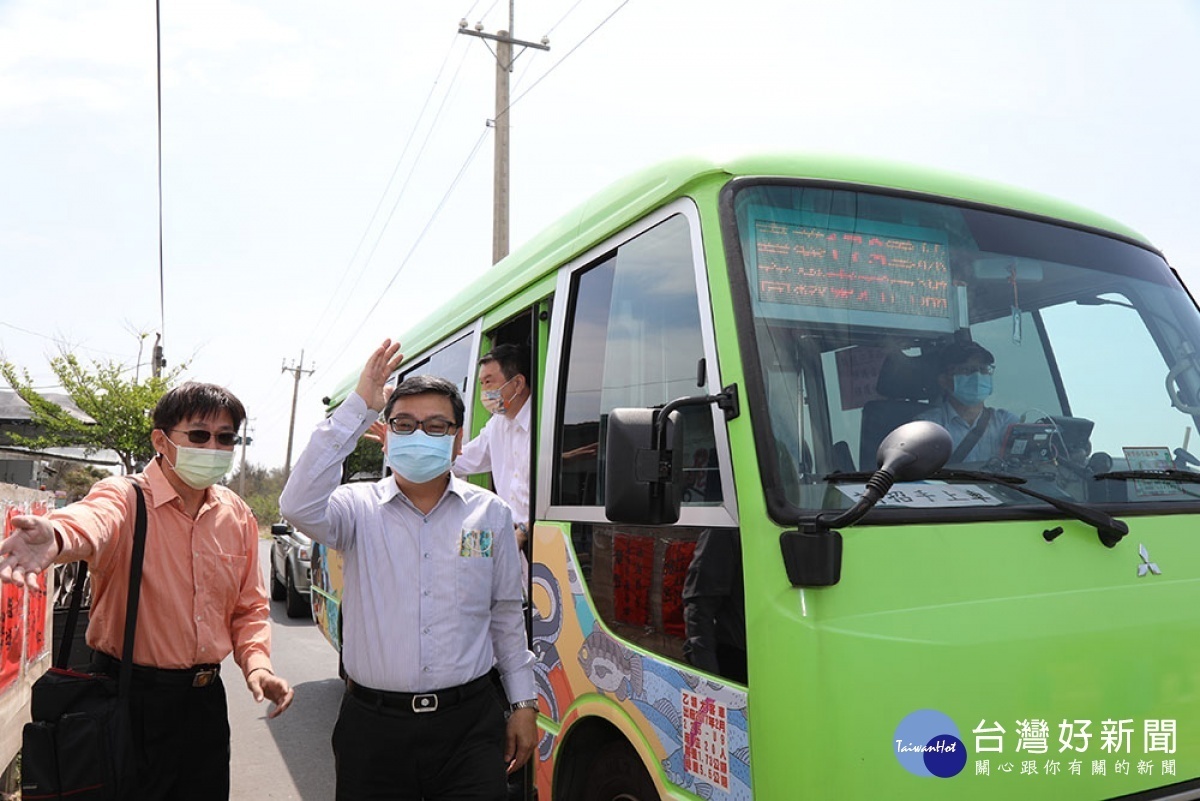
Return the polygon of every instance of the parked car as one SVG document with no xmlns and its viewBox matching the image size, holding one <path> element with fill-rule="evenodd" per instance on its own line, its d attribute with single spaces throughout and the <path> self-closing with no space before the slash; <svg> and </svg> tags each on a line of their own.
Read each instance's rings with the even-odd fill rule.
<svg viewBox="0 0 1200 801">
<path fill-rule="evenodd" d="M 285 522 L 272 524 L 273 544 L 272 548 L 270 578 L 272 600 L 286 602 L 286 614 L 290 619 L 311 616 L 311 576 L 310 559 L 312 542 L 309 537 Z"/>
</svg>

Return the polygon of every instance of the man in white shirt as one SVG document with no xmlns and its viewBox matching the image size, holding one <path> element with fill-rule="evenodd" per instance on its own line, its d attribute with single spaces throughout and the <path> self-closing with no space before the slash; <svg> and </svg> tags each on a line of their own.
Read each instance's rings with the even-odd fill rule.
<svg viewBox="0 0 1200 801">
<path fill-rule="evenodd" d="M 483 405 L 492 415 L 477 437 L 464 444 L 453 465 L 453 474 L 462 477 L 490 471 L 495 491 L 512 509 L 518 544 L 523 554 L 528 534 L 529 517 L 531 440 L 530 431 L 531 421 L 529 371 L 529 359 L 526 349 L 514 344 L 501 344 L 480 359 L 480 386 Z"/>
<path fill-rule="evenodd" d="M 282 514 L 312 538 L 342 552 L 345 561 L 342 606 L 343 661 L 348 683 L 332 738 L 338 799 L 505 799 L 505 774 L 521 767 L 531 755 L 537 739 L 533 654 L 526 648 L 518 557 L 510 508 L 493 494 L 450 475 L 451 457 L 460 440 L 465 406 L 454 384 L 434 376 L 409 376 L 383 401 L 383 386 L 402 360 L 398 344 L 387 340 L 369 358 L 353 393 L 317 429 L 296 464 L 279 501 Z M 394 474 L 374 483 L 340 484 L 341 464 L 382 409 L 387 422 L 386 453 Z M 487 675 L 494 664 L 514 709 L 506 724 Z"/>
<path fill-rule="evenodd" d="M 954 450 L 948 463 L 984 462 L 1000 455 L 1005 434 L 1009 426 L 1020 421 L 1016 415 L 1004 409 L 989 407 L 984 404 L 992 392 L 995 359 L 991 352 L 976 342 L 953 342 L 938 353 L 939 372 L 938 383 L 943 396 L 917 418 L 937 422 L 950 432 Z"/>
</svg>

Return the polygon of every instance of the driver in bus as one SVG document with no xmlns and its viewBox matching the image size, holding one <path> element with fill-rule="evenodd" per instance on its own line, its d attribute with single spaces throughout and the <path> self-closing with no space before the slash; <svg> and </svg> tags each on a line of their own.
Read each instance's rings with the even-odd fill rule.
<svg viewBox="0 0 1200 801">
<path fill-rule="evenodd" d="M 943 425 L 951 435 L 953 450 L 947 463 L 985 462 L 1000 455 L 1005 433 L 1010 425 L 1019 422 L 1019 418 L 1009 411 L 985 405 L 985 400 L 993 393 L 994 355 L 978 343 L 956 341 L 945 347 L 936 357 L 939 366 L 938 383 L 943 395 L 929 409 L 916 417 Z"/>
</svg>

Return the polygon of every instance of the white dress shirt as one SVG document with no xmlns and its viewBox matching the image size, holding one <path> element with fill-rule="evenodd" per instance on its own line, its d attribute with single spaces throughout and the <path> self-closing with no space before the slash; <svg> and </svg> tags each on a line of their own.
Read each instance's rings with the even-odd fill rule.
<svg viewBox="0 0 1200 801">
<path fill-rule="evenodd" d="M 530 419 L 531 415 L 529 397 L 512 420 L 504 415 L 492 415 L 478 436 L 463 445 L 461 454 L 454 460 L 453 473 L 461 477 L 490 471 L 496 493 L 512 507 L 514 522 L 529 525 L 529 511 L 530 464 L 531 454 Z"/>
<path fill-rule="evenodd" d="M 357 394 L 351 394 L 327 420 L 321 422 L 297 461 L 279 501 L 282 515 L 312 538 L 344 554 L 344 586 L 342 592 L 342 655 L 347 676 L 363 686 L 387 691 L 428 692 L 461 685 L 487 673 L 496 664 L 510 702 L 536 698 L 532 653 L 526 648 L 518 558 L 510 508 L 494 494 L 451 476 L 447 490 L 427 516 L 414 507 L 390 475 L 377 482 L 339 485 L 342 464 L 376 416 Z"/>
</svg>

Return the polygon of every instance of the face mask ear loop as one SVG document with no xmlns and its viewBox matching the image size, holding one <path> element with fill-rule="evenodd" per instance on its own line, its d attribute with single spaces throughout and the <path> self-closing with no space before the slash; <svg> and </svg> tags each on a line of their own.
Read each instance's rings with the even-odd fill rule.
<svg viewBox="0 0 1200 801">
<path fill-rule="evenodd" d="M 165 451 L 158 452 L 158 456 L 165 462 L 174 470 L 176 469 L 175 463 L 174 463 L 166 456 Z M 169 438 L 164 431 L 164 438 L 166 438 L 168 442 L 170 442 Z M 172 441 L 171 443 L 173 446 L 174 444 Z M 177 456 L 178 458 L 178 451 Z"/>
</svg>

